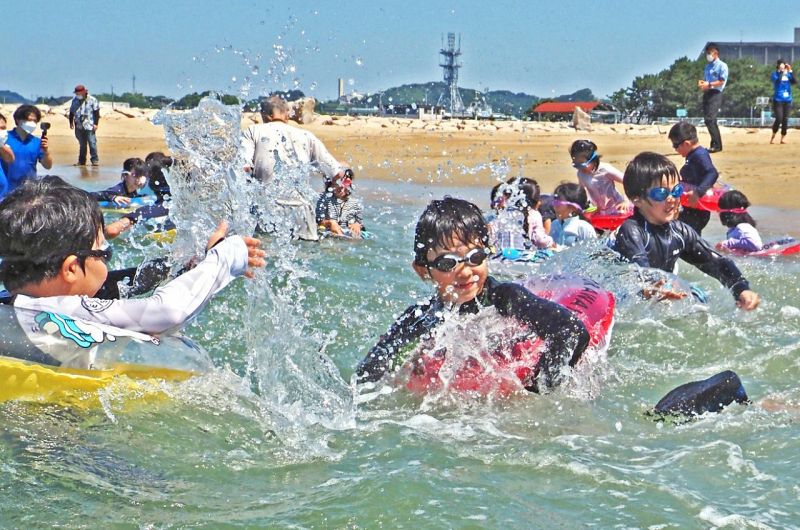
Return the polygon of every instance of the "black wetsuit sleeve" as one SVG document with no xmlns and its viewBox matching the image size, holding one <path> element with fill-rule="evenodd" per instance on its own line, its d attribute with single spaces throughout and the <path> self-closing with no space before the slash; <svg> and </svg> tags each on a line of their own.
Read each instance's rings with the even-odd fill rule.
<svg viewBox="0 0 800 530">
<path fill-rule="evenodd" d="M 97 110 L 93 111 L 93 117 L 95 126 L 96 125 L 98 125 L 100 120 L 100 112 L 99 107 Z"/>
<path fill-rule="evenodd" d="M 718 178 L 718 172 L 714 166 L 710 156 L 707 151 L 698 154 L 696 161 L 697 165 L 696 171 L 699 182 L 696 187 L 697 196 L 703 196 L 714 184 Z"/>
<path fill-rule="evenodd" d="M 119 282 L 125 281 L 127 288 L 127 296 L 137 296 L 152 291 L 163 281 L 168 278 L 171 269 L 167 258 L 156 258 L 145 262 L 139 267 L 133 267 L 109 272 L 106 280 L 94 297 L 95 298 L 109 300 L 120 299 Z"/>
<path fill-rule="evenodd" d="M 751 288 L 749 284 L 732 260 L 721 255 L 717 252 L 692 228 L 684 223 L 676 222 L 675 227 L 684 239 L 686 246 L 679 256 L 685 261 L 695 266 L 706 274 L 715 278 L 732 291 L 734 298 L 738 300 L 740 293 Z"/>
<path fill-rule="evenodd" d="M 381 336 L 377 344 L 372 347 L 364 359 L 359 363 L 356 372 L 358 382 L 375 382 L 382 378 L 387 372 L 395 370 L 401 365 L 404 359 L 397 357 L 413 346 L 441 321 L 431 312 L 431 302 L 424 305 L 412 305 L 394 322 L 387 333 Z"/>
<path fill-rule="evenodd" d="M 123 217 L 128 219 L 134 223 L 153 218 L 164 217 L 169 214 L 169 210 L 162 204 L 156 203 L 158 204 L 142 206 L 132 213 L 124 216 Z"/>
<path fill-rule="evenodd" d="M 99 202 L 108 201 L 108 202 L 113 201 L 114 196 L 126 196 L 127 194 L 124 189 L 124 183 L 121 182 L 116 185 L 101 191 L 91 192 L 89 194 L 92 198 Z"/>
<path fill-rule="evenodd" d="M 538 297 L 520 285 L 512 283 L 498 283 L 490 288 L 489 299 L 501 315 L 515 318 L 529 327 L 531 331 L 547 343 L 539 361 L 537 381 L 528 390 L 541 391 L 556 386 L 562 382 L 561 370 L 565 365 L 574 366 L 589 344 L 590 336 L 584 324 L 568 309 L 554 302 Z"/>
<path fill-rule="evenodd" d="M 634 220 L 630 220 L 623 223 L 618 231 L 614 245 L 614 249 L 621 257 L 630 262 L 635 263 L 643 267 L 650 267 L 650 261 L 645 246 L 645 235 L 642 229 Z"/>
</svg>

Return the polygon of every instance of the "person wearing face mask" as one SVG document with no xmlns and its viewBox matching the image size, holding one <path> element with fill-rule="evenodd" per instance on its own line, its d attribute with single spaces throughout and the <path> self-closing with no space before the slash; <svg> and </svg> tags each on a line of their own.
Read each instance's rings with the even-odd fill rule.
<svg viewBox="0 0 800 530">
<path fill-rule="evenodd" d="M 78 84 L 74 90 L 74 97 L 71 103 L 69 114 L 70 129 L 74 129 L 75 135 L 79 143 L 79 155 L 77 165 L 81 166 L 86 165 L 87 145 L 90 152 L 90 158 L 92 166 L 99 166 L 99 161 L 96 138 L 96 132 L 100 119 L 100 108 L 97 99 L 89 95 L 85 86 Z"/>
<path fill-rule="evenodd" d="M 37 176 L 37 163 L 41 163 L 45 169 L 50 169 L 54 163 L 48 148 L 48 137 L 40 138 L 33 135 L 36 130 L 41 119 L 41 111 L 34 105 L 23 105 L 15 110 L 13 117 L 17 127 L 8 132 L 5 143 L 13 153 L 13 160 L 9 161 L 4 157 L 0 157 L 0 165 L 5 176 L 6 182 L 5 190 L 0 189 L 0 198 L 17 188 L 26 180 Z"/>
<path fill-rule="evenodd" d="M 707 64 L 704 71 L 704 78 L 698 82 L 698 87 L 703 93 L 703 105 L 704 121 L 711 138 L 709 150 L 712 153 L 722 151 L 722 142 L 719 128 L 717 124 L 717 116 L 722 103 L 722 94 L 728 79 L 728 65 L 719 59 L 719 47 L 713 43 L 709 43 L 705 48 Z"/>
<path fill-rule="evenodd" d="M 0 113 L 0 160 L 6 163 L 13 163 L 15 158 L 12 149 L 6 144 L 7 134 L 8 135 L 6 118 Z M 3 197 L 7 192 L 8 183 L 5 172 L 3 168 L 3 164 L 0 164 L 0 197 Z"/>
</svg>

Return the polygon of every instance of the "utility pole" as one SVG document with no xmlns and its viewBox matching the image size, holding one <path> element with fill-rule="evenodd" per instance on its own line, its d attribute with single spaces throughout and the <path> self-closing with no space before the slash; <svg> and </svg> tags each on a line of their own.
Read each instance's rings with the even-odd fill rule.
<svg viewBox="0 0 800 530">
<path fill-rule="evenodd" d="M 136 94 L 136 87 L 135 83 L 136 81 L 136 77 L 134 73 L 132 76 L 132 93 L 135 94 Z"/>
<path fill-rule="evenodd" d="M 115 107 L 114 106 L 114 88 L 112 83 L 111 88 L 111 97 L 112 111 Z"/>
</svg>

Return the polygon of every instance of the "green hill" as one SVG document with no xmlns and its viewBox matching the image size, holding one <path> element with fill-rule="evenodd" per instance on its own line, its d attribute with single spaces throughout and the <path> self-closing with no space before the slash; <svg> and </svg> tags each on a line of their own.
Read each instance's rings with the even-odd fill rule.
<svg viewBox="0 0 800 530">
<path fill-rule="evenodd" d="M 360 107 L 378 107 L 381 103 L 385 109 L 391 106 L 425 105 L 435 105 L 446 90 L 446 85 L 442 82 L 405 84 L 398 87 L 389 88 L 379 93 L 370 94 L 352 101 L 351 106 Z M 460 95 L 466 107 L 473 105 L 488 104 L 494 112 L 521 117 L 542 98 L 524 93 L 515 93 L 505 90 L 492 90 L 484 92 L 468 88 L 459 88 Z M 556 101 L 592 101 L 596 99 L 588 88 L 577 91 L 572 94 L 557 96 Z"/>
</svg>

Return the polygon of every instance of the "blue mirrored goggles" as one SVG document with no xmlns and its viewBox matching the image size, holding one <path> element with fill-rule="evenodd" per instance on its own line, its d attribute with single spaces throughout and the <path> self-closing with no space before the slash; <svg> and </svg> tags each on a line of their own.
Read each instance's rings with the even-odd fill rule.
<svg viewBox="0 0 800 530">
<path fill-rule="evenodd" d="M 678 182 L 671 190 L 666 187 L 658 187 L 650 189 L 647 194 L 648 198 L 657 202 L 662 202 L 666 200 L 668 196 L 672 196 L 675 199 L 679 199 L 684 192 L 684 188 L 682 184 Z"/>
<path fill-rule="evenodd" d="M 584 162 L 583 163 L 573 162 L 573 167 L 577 169 L 583 169 L 589 166 L 597 157 L 597 153 L 593 152 L 589 158 Z"/>
</svg>

